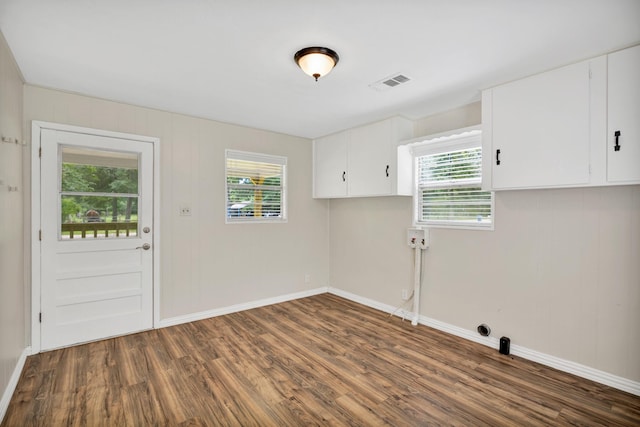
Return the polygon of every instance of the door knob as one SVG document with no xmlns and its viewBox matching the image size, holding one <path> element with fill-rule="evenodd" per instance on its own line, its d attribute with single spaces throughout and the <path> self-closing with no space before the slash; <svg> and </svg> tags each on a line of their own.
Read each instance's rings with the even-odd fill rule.
<svg viewBox="0 0 640 427">
<path fill-rule="evenodd" d="M 149 250 L 151 246 L 149 243 L 144 243 L 141 247 L 137 247 L 136 249 L 140 249 Z"/>
</svg>

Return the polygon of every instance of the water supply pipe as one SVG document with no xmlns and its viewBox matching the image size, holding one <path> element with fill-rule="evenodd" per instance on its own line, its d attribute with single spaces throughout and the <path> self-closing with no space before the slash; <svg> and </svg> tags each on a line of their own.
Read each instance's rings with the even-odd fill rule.
<svg viewBox="0 0 640 427">
<path fill-rule="evenodd" d="M 421 271 L 422 249 L 419 244 L 416 244 L 414 248 L 414 281 L 413 304 L 413 310 L 414 316 L 412 322 L 412 326 L 417 326 L 419 317 L 420 296 L 421 280 Z"/>
<path fill-rule="evenodd" d="M 427 249 L 429 246 L 429 229 L 410 228 L 408 231 L 408 243 L 410 247 L 414 249 L 414 281 L 413 304 L 413 315 L 412 325 L 417 326 L 419 318 L 420 308 L 420 295 L 422 272 L 422 251 Z"/>
</svg>

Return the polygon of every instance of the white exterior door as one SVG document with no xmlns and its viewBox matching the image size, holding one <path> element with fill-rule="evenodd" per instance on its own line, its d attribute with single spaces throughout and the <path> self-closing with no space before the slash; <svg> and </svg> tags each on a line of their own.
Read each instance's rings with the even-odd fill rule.
<svg viewBox="0 0 640 427">
<path fill-rule="evenodd" d="M 148 329 L 153 326 L 153 160 L 154 143 L 61 130 L 42 129 L 40 136 L 40 217 L 41 231 L 40 256 L 40 349 L 46 350 Z"/>
</svg>

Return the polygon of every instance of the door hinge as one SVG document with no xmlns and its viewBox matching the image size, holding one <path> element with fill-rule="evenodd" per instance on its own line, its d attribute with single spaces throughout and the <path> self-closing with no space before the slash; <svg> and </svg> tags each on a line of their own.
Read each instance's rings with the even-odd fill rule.
<svg viewBox="0 0 640 427">
<path fill-rule="evenodd" d="M 42 239 L 42 230 L 39 230 L 39 241 L 43 240 Z"/>
<path fill-rule="evenodd" d="M 39 322 L 42 323 L 42 314 L 40 311 L 39 316 Z"/>
<path fill-rule="evenodd" d="M 40 146 L 39 151 L 39 158 L 43 157 L 42 156 L 42 149 Z"/>
</svg>

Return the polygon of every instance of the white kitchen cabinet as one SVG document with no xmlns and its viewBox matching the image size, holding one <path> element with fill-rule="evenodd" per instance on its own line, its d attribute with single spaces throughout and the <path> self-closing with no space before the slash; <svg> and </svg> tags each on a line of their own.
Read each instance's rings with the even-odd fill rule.
<svg viewBox="0 0 640 427">
<path fill-rule="evenodd" d="M 349 168 L 348 193 L 353 197 L 391 193 L 390 166 L 390 129 L 390 121 L 383 121 L 366 126 L 355 128 L 350 131 L 351 136 L 347 156 Z"/>
<path fill-rule="evenodd" d="M 347 147 L 350 136 L 348 132 L 342 132 L 318 139 L 313 141 L 313 164 L 314 176 L 313 180 L 314 190 L 314 197 L 319 198 L 343 197 L 347 196 Z"/>
<path fill-rule="evenodd" d="M 640 45 L 635 47 L 612 53 L 608 55 L 607 93 L 608 97 L 607 152 L 607 181 L 612 184 L 640 183 Z"/>
<path fill-rule="evenodd" d="M 411 160 L 407 163 L 402 153 L 398 156 L 398 142 L 411 138 L 413 134 L 413 126 L 411 122 L 405 119 L 397 117 L 352 129 L 347 156 L 349 169 L 348 194 L 352 197 L 388 195 L 412 195 L 411 180 Z M 408 170 L 410 178 L 407 180 L 405 174 Z"/>
<path fill-rule="evenodd" d="M 413 125 L 411 121 L 400 117 L 395 117 L 388 119 L 314 140 L 314 197 L 320 198 L 378 196 L 389 195 L 412 195 L 412 169 L 411 157 L 408 150 L 398 149 L 398 142 L 413 137 Z"/>
<path fill-rule="evenodd" d="M 497 190 L 506 189 L 561 187 L 587 185 L 590 179 L 590 60 L 577 63 L 483 91 L 483 153 L 485 157 L 483 177 L 484 186 Z"/>
<path fill-rule="evenodd" d="M 482 103 L 483 125 L 483 188 L 495 190 L 640 184 L 640 45 L 557 69 L 483 91 Z"/>
</svg>

